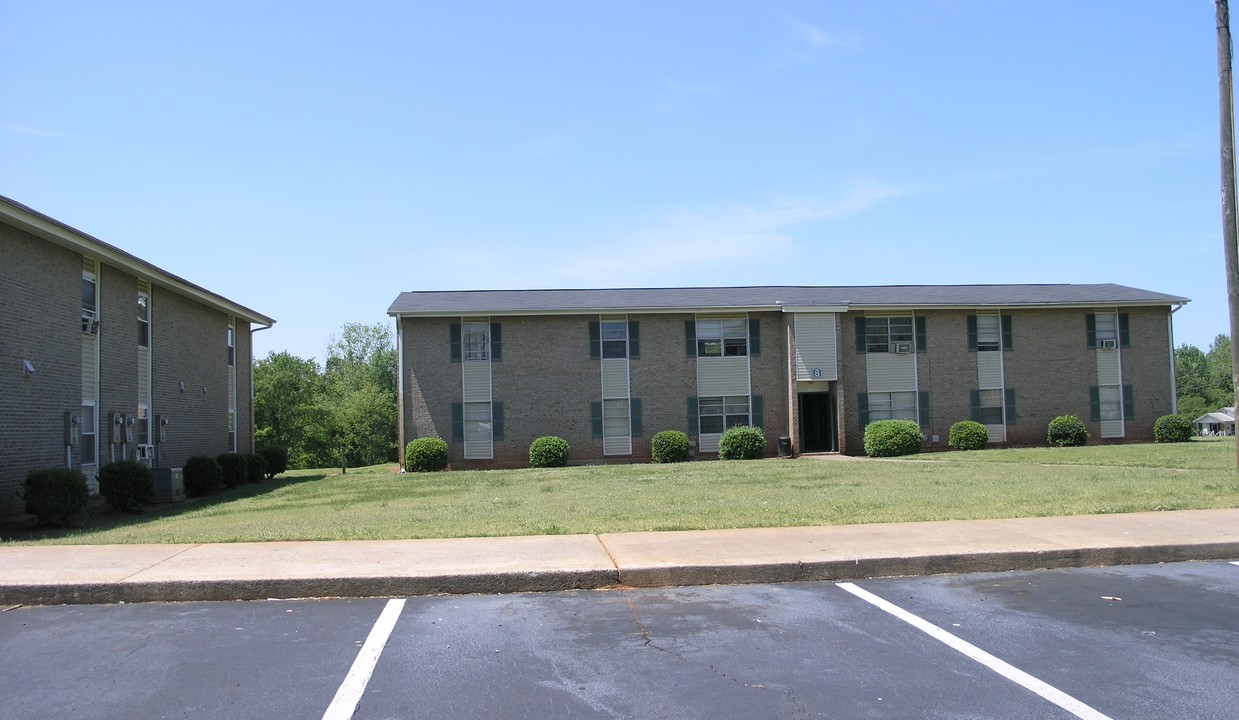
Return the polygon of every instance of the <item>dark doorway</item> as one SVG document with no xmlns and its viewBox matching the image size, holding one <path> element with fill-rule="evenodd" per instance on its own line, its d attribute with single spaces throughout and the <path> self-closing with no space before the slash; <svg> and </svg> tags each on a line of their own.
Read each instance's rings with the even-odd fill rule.
<svg viewBox="0 0 1239 720">
<path fill-rule="evenodd" d="M 838 450 L 835 428 L 835 400 L 832 392 L 799 394 L 799 406 L 801 453 L 821 452 L 834 452 Z"/>
</svg>

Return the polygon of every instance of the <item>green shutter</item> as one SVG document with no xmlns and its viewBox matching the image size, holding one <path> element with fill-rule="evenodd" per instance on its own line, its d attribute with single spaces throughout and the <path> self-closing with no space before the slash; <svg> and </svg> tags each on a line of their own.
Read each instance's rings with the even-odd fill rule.
<svg viewBox="0 0 1239 720">
<path fill-rule="evenodd" d="M 922 316 L 914 316 L 915 334 L 915 349 L 917 353 L 922 353 L 927 352 L 927 341 L 926 318 Z"/>
<path fill-rule="evenodd" d="M 699 435 L 699 419 L 698 398 L 694 396 L 687 398 L 687 422 L 689 435 Z"/>
<path fill-rule="evenodd" d="M 504 438 L 504 407 L 502 402 L 492 402 L 492 441 L 502 441 Z"/>
<path fill-rule="evenodd" d="M 1015 425 L 1017 420 L 1016 401 L 1016 391 L 1012 388 L 1006 388 L 1004 391 L 1005 399 L 1006 421 L 1007 425 Z"/>
<path fill-rule="evenodd" d="M 759 395 L 755 395 L 750 398 L 751 423 L 754 427 L 763 428 L 764 424 L 764 402 L 763 397 Z"/>
<path fill-rule="evenodd" d="M 589 357 L 592 359 L 601 359 L 601 330 L 599 321 L 589 321 Z"/>
<path fill-rule="evenodd" d="M 919 423 L 920 427 L 925 428 L 930 427 L 931 421 L 929 395 L 929 391 L 920 391 L 919 395 L 918 410 Z"/>
<path fill-rule="evenodd" d="M 639 398 L 630 398 L 630 428 L 631 436 L 635 437 L 639 437 L 643 435 L 643 425 L 642 402 Z"/>
<path fill-rule="evenodd" d="M 449 328 L 450 346 L 450 362 L 460 362 L 462 355 L 461 323 L 451 323 Z"/>
<path fill-rule="evenodd" d="M 490 323 L 490 333 L 491 361 L 498 362 L 502 360 L 502 332 L 500 323 Z"/>
<path fill-rule="evenodd" d="M 970 389 L 971 421 L 980 422 L 980 389 Z"/>
<path fill-rule="evenodd" d="M 1086 333 L 1087 349 L 1096 349 L 1097 345 L 1096 332 L 1095 315 L 1091 313 L 1086 314 Z"/>
<path fill-rule="evenodd" d="M 967 315 L 967 334 L 968 350 L 971 352 L 977 351 L 977 317 L 974 315 Z"/>
<path fill-rule="evenodd" d="M 1095 421 L 1100 421 L 1100 402 L 1099 387 L 1095 385 L 1089 387 L 1090 401 L 1090 420 Z"/>
<path fill-rule="evenodd" d="M 1010 315 L 1001 315 L 1002 341 L 1002 351 L 1010 351 L 1013 347 L 1013 342 L 1012 319 Z"/>
<path fill-rule="evenodd" d="M 686 357 L 697 357 L 697 343 L 695 331 L 696 330 L 695 319 L 689 319 L 685 321 L 685 341 Z"/>
<path fill-rule="evenodd" d="M 866 339 L 866 317 L 860 316 L 855 318 L 856 338 L 856 353 L 865 355 L 867 346 Z"/>
<path fill-rule="evenodd" d="M 1122 384 L 1123 415 L 1124 419 L 1130 421 L 1135 419 L 1134 396 L 1134 387 L 1130 384 Z"/>
<path fill-rule="evenodd" d="M 637 359 L 640 355 L 640 344 L 639 321 L 628 321 L 628 337 L 629 359 Z"/>
<path fill-rule="evenodd" d="M 858 393 L 858 410 L 860 422 L 860 427 L 862 431 L 869 423 L 868 393 Z"/>
<path fill-rule="evenodd" d="M 595 438 L 599 438 L 603 437 L 604 428 L 603 427 L 603 403 L 600 401 L 593 401 L 590 408 L 591 416 L 591 436 Z"/>
<path fill-rule="evenodd" d="M 760 356 L 761 352 L 760 319 L 749 319 L 749 343 L 748 352 L 750 356 Z"/>
<path fill-rule="evenodd" d="M 1129 348 L 1131 345 L 1130 340 L 1129 315 L 1125 313 L 1120 313 L 1118 317 L 1120 344 L 1120 348 Z"/>
<path fill-rule="evenodd" d="M 455 402 L 451 404 L 451 439 L 456 442 L 463 441 L 464 430 L 463 411 L 463 403 Z"/>
</svg>

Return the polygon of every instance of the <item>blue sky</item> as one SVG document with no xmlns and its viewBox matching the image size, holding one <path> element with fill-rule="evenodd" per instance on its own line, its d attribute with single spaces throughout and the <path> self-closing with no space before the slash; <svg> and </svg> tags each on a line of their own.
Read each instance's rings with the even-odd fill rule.
<svg viewBox="0 0 1239 720">
<path fill-rule="evenodd" d="M 0 6 L 0 192 L 279 321 L 255 336 L 257 357 L 277 349 L 320 360 L 344 322 L 388 322 L 385 309 L 402 290 L 677 286 L 1111 282 L 1189 297 L 1193 302 L 1175 315 L 1176 342 L 1206 347 L 1228 327 L 1221 231 L 1215 22 L 1213 2 L 906 0 L 898 2 L 231 2 L 13 2 Z"/>
</svg>

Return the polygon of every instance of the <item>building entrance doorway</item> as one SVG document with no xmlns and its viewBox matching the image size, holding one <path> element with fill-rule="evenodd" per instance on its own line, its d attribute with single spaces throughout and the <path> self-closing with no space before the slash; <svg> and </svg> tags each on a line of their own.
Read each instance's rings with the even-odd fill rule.
<svg viewBox="0 0 1239 720">
<path fill-rule="evenodd" d="M 834 452 L 838 451 L 836 431 L 836 405 L 833 392 L 820 392 L 816 393 L 799 393 L 800 453 L 822 452 Z"/>
</svg>

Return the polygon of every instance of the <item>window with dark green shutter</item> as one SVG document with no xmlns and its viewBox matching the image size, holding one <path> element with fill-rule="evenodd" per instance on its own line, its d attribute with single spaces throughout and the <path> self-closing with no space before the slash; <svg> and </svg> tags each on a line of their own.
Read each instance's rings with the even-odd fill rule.
<svg viewBox="0 0 1239 720">
<path fill-rule="evenodd" d="M 637 359 L 640 355 L 640 342 L 639 321 L 628 321 L 628 357 L 631 359 Z"/>
<path fill-rule="evenodd" d="M 1002 347 L 1003 351 L 1009 351 L 1013 349 L 1012 316 L 1003 314 L 1005 315 L 1001 315 L 1002 333 Z"/>
<path fill-rule="evenodd" d="M 762 396 L 758 395 L 751 396 L 751 424 L 756 427 L 760 428 L 764 428 L 764 401 Z"/>
<path fill-rule="evenodd" d="M 751 319 L 748 321 L 749 329 L 749 337 L 748 354 L 751 356 L 759 356 L 761 353 L 761 344 L 760 319 Z"/>
<path fill-rule="evenodd" d="M 927 322 L 925 316 L 915 316 L 915 352 L 920 353 L 927 352 Z"/>
<path fill-rule="evenodd" d="M 920 391 L 918 401 L 918 416 L 920 428 L 928 428 L 931 424 L 931 417 L 929 391 Z"/>
<path fill-rule="evenodd" d="M 501 402 L 492 402 L 491 405 L 492 416 L 491 420 L 492 424 L 492 440 L 501 442 L 504 438 L 504 404 Z"/>
<path fill-rule="evenodd" d="M 635 437 L 639 437 L 643 435 L 643 412 L 641 399 L 635 398 L 629 398 L 629 404 L 631 416 L 630 419 L 631 424 L 630 428 L 631 436 Z"/>
<path fill-rule="evenodd" d="M 1118 327 L 1120 347 L 1125 348 L 1130 348 L 1131 344 L 1129 321 L 1129 315 L 1121 312 L 1118 316 Z"/>
<path fill-rule="evenodd" d="M 974 352 L 978 350 L 977 345 L 977 315 L 968 315 L 966 319 L 967 323 L 967 342 L 969 351 Z"/>
<path fill-rule="evenodd" d="M 869 424 L 869 419 L 870 415 L 868 397 L 868 393 L 858 393 L 858 411 L 861 431 Z"/>
<path fill-rule="evenodd" d="M 588 323 L 589 339 L 589 355 L 591 359 L 601 359 L 601 323 L 598 321 L 591 321 Z"/>
<path fill-rule="evenodd" d="M 599 438 L 603 437 L 603 403 L 600 401 L 593 401 L 590 406 L 591 420 L 591 436 L 595 438 Z"/>
<path fill-rule="evenodd" d="M 1006 424 L 1011 425 L 1016 424 L 1017 419 L 1016 400 L 1016 391 L 1012 388 L 1006 388 L 1004 392 L 1005 394 L 1006 416 Z"/>
<path fill-rule="evenodd" d="M 1132 384 L 1122 384 L 1123 419 L 1131 421 L 1135 419 L 1134 390 Z"/>
<path fill-rule="evenodd" d="M 685 343 L 686 355 L 689 357 L 697 357 L 698 351 L 697 347 L 696 328 L 696 323 L 695 319 L 685 320 Z"/>
<path fill-rule="evenodd" d="M 1090 313 L 1085 315 L 1086 325 L 1086 341 L 1088 349 L 1097 349 L 1096 321 L 1095 314 Z"/>
<path fill-rule="evenodd" d="M 461 323 L 450 323 L 449 330 L 450 356 L 450 362 L 460 362 L 462 358 L 462 336 Z"/>
<path fill-rule="evenodd" d="M 699 435 L 699 415 L 698 398 L 694 396 L 687 398 L 687 420 L 688 430 L 687 434 L 692 435 Z"/>
<path fill-rule="evenodd" d="M 490 325 L 490 358 L 492 362 L 498 362 L 502 360 L 502 339 L 501 324 L 492 322 Z"/>
<path fill-rule="evenodd" d="M 451 439 L 456 442 L 464 441 L 464 418 L 463 403 L 457 402 L 451 403 Z"/>
</svg>

